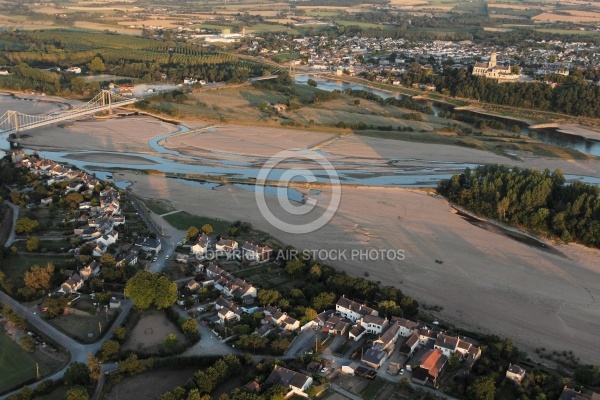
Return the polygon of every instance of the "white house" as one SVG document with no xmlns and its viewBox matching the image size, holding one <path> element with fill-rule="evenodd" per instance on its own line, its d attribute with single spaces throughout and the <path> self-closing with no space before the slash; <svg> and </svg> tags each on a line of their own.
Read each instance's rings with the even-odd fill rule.
<svg viewBox="0 0 600 400">
<path fill-rule="evenodd" d="M 225 239 L 221 238 L 217 243 L 215 247 L 217 251 L 218 252 L 225 253 L 229 253 L 237 249 L 238 248 L 238 244 L 237 242 L 233 240 Z"/>
<path fill-rule="evenodd" d="M 72 276 L 63 283 L 58 291 L 60 293 L 68 294 L 77 292 L 82 286 L 83 288 L 84 283 L 83 279 L 77 274 L 75 274 Z"/>
<path fill-rule="evenodd" d="M 525 376 L 526 372 L 524 369 L 517 365 L 509 364 L 509 367 L 506 373 L 506 378 L 510 379 L 519 384 L 521 383 Z"/>
<path fill-rule="evenodd" d="M 100 266 L 98 262 L 94 260 L 91 263 L 84 267 L 79 270 L 79 274 L 80 276 L 84 281 L 92 278 L 96 276 L 100 273 Z"/>
<path fill-rule="evenodd" d="M 206 252 L 208 248 L 209 241 L 209 237 L 205 234 L 203 232 L 203 234 L 199 236 L 195 243 L 191 248 L 192 255 L 193 254 L 199 256 L 203 256 Z"/>
<path fill-rule="evenodd" d="M 259 246 L 253 243 L 249 242 L 245 242 L 242 246 L 243 255 L 247 260 L 259 262 L 268 261 L 271 256 L 273 249 L 267 246 Z"/>
<path fill-rule="evenodd" d="M 82 72 L 80 67 L 69 67 L 66 71 L 67 73 L 80 74 Z"/>
<path fill-rule="evenodd" d="M 374 334 L 381 334 L 384 327 L 388 325 L 388 320 L 382 317 L 370 315 L 365 315 L 360 318 L 360 325 L 366 329 L 367 333 Z"/>
<path fill-rule="evenodd" d="M 378 311 L 375 310 L 365 305 L 358 303 L 342 296 L 336 304 L 336 312 L 340 313 L 344 317 L 354 322 L 355 322 L 365 315 L 369 315 L 378 316 Z"/>
</svg>

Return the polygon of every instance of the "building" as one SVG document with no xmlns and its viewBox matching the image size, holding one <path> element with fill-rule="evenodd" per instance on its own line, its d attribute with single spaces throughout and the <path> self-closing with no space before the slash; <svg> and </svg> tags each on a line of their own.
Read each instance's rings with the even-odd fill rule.
<svg viewBox="0 0 600 400">
<path fill-rule="evenodd" d="M 501 81 L 513 81 L 519 78 L 519 74 L 513 74 L 510 66 L 503 66 L 497 65 L 497 55 L 495 50 L 493 50 L 490 56 L 489 62 L 476 62 L 473 68 L 473 75 L 479 76 L 483 76 L 492 79 L 496 79 L 500 82 Z"/>
<path fill-rule="evenodd" d="M 423 385 L 429 385 L 437 388 L 437 381 L 448 359 L 439 349 L 434 349 L 426 351 L 419 360 L 417 368 L 413 368 L 412 379 L 413 382 Z"/>
<path fill-rule="evenodd" d="M 135 242 L 135 246 L 145 252 L 150 252 L 159 253 L 161 249 L 161 244 L 160 239 L 156 239 L 148 237 L 138 237 Z"/>
<path fill-rule="evenodd" d="M 254 244 L 250 242 L 245 242 L 242 246 L 243 255 L 245 259 L 258 262 L 268 261 L 270 258 L 273 250 L 267 246 L 259 246 Z"/>
<path fill-rule="evenodd" d="M 202 235 L 200 235 L 191 249 L 192 254 L 199 256 L 203 256 L 206 252 L 207 251 L 210 240 L 208 236 L 206 234 L 202 233 Z"/>
<path fill-rule="evenodd" d="M 66 71 L 67 73 L 80 74 L 82 72 L 80 67 L 69 67 Z"/>
<path fill-rule="evenodd" d="M 360 323 L 361 326 L 366 329 L 367 333 L 374 334 L 381 334 L 383 328 L 387 326 L 388 322 L 386 318 L 381 317 L 368 314 L 370 315 L 361 316 Z"/>
<path fill-rule="evenodd" d="M 365 305 L 358 303 L 343 296 L 338 301 L 336 304 L 336 312 L 340 313 L 344 317 L 348 319 L 353 322 L 355 322 L 363 316 L 367 315 L 378 316 L 378 311 L 375 310 Z"/>
<path fill-rule="evenodd" d="M 298 372 L 293 371 L 276 365 L 273 371 L 266 380 L 266 383 L 273 384 L 279 384 L 289 389 L 293 392 L 303 397 L 308 397 L 305 392 L 313 383 L 313 378 Z"/>
<path fill-rule="evenodd" d="M 509 367 L 506 373 L 506 378 L 507 378 L 514 381 L 515 382 L 520 384 L 524 378 L 526 373 L 524 369 L 517 365 L 509 364 Z"/>
<path fill-rule="evenodd" d="M 575 389 L 571 389 L 565 386 L 561 395 L 558 400 L 600 400 L 600 394 L 596 393 L 586 394 L 580 392 L 582 391 L 576 391 Z"/>
</svg>

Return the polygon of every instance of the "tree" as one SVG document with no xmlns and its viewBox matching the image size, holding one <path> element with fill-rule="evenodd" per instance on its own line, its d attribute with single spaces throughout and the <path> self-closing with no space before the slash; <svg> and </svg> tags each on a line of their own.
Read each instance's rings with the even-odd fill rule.
<svg viewBox="0 0 600 400">
<path fill-rule="evenodd" d="M 308 85 L 313 87 L 317 87 L 317 82 L 313 79 L 308 79 L 307 82 Z"/>
<path fill-rule="evenodd" d="M 66 394 L 66 400 L 88 400 L 90 399 L 89 394 L 85 388 L 81 386 L 77 386 L 68 390 Z"/>
<path fill-rule="evenodd" d="M 56 298 L 48 298 L 43 302 L 46 307 L 46 314 L 50 319 L 55 318 L 59 316 L 64 314 L 64 311 L 68 303 L 68 299 L 65 297 L 60 297 Z"/>
<path fill-rule="evenodd" d="M 23 217 L 25 218 L 20 218 L 17 220 L 15 230 L 17 234 L 28 234 L 36 230 L 39 226 L 39 225 L 38 221 L 29 218 Z"/>
<path fill-rule="evenodd" d="M 493 378 L 491 377 L 482 376 L 477 379 L 472 385 L 470 385 L 467 391 L 467 398 L 470 400 L 494 400 L 496 390 Z"/>
<path fill-rule="evenodd" d="M 106 69 L 102 59 L 98 57 L 94 57 L 91 62 L 90 65 L 90 70 L 93 72 L 104 72 Z"/>
<path fill-rule="evenodd" d="M 269 290 L 261 289 L 258 294 L 258 299 L 260 304 L 263 306 L 271 304 L 275 304 L 279 299 L 280 297 L 280 293 L 276 290 Z"/>
<path fill-rule="evenodd" d="M 31 336 L 27 335 L 18 340 L 23 349 L 27 351 L 31 351 L 34 350 L 35 346 L 35 341 Z"/>
<path fill-rule="evenodd" d="M 163 340 L 163 345 L 166 350 L 170 351 L 174 351 L 179 345 L 179 341 L 176 336 L 175 334 L 171 333 Z"/>
<path fill-rule="evenodd" d="M 95 380 L 95 381 L 99 380 L 102 376 L 102 369 L 101 364 L 99 359 L 95 357 L 92 353 L 89 353 L 87 358 L 88 364 L 89 376 L 91 380 Z"/>
<path fill-rule="evenodd" d="M 71 362 L 69 366 L 65 372 L 64 377 L 65 383 L 69 386 L 79 386 L 77 385 L 85 386 L 89 386 L 90 382 L 89 370 L 86 364 L 79 362 Z"/>
<path fill-rule="evenodd" d="M 190 226 L 187 231 L 185 239 L 186 241 L 187 242 L 191 240 L 194 240 L 199 234 L 199 229 L 194 226 Z"/>
<path fill-rule="evenodd" d="M 286 263 L 285 269 L 288 274 L 293 276 L 293 277 L 297 274 L 301 273 L 304 268 L 304 264 L 301 259 L 295 258 Z"/>
<path fill-rule="evenodd" d="M 120 327 L 115 328 L 114 333 L 114 337 L 120 342 L 124 341 L 127 337 L 128 333 L 127 329 L 123 326 L 118 326 Z"/>
<path fill-rule="evenodd" d="M 102 267 L 110 267 L 115 266 L 116 262 L 115 258 L 112 254 L 108 253 L 104 253 L 100 258 L 100 263 Z"/>
<path fill-rule="evenodd" d="M 327 293 L 328 292 L 322 292 L 313 299 L 313 308 L 316 310 L 324 310 L 330 308 L 333 304 L 335 300 L 335 294 L 331 292 Z"/>
<path fill-rule="evenodd" d="M 140 271 L 126 282 L 125 295 L 131 299 L 137 308 L 143 310 L 149 308 L 153 303 L 155 296 L 155 281 L 156 283 L 155 275 L 147 271 Z"/>
<path fill-rule="evenodd" d="M 80 193 L 76 192 L 70 192 L 65 198 L 66 203 L 72 208 L 76 208 L 79 204 L 83 202 L 84 198 L 83 197 Z"/>
<path fill-rule="evenodd" d="M 198 325 L 195 319 L 189 318 L 191 319 L 186 319 L 181 325 L 182 330 L 184 334 L 188 339 L 193 340 L 194 340 L 198 338 Z"/>
<path fill-rule="evenodd" d="M 270 345 L 270 347 L 272 351 L 275 355 L 280 355 L 284 354 L 287 349 L 288 349 L 290 345 L 290 341 L 286 338 L 280 338 L 273 340 Z"/>
<path fill-rule="evenodd" d="M 83 94 L 85 90 L 86 84 L 85 80 L 81 77 L 76 77 L 72 79 L 70 83 L 72 91 L 79 94 Z"/>
<path fill-rule="evenodd" d="M 104 342 L 101 347 L 102 351 L 101 356 L 101 360 L 105 362 L 106 361 L 110 360 L 114 355 L 117 355 L 120 350 L 120 345 L 117 341 L 113 340 L 109 340 L 105 342 Z"/>
<path fill-rule="evenodd" d="M 171 281 L 165 276 L 160 276 L 157 280 L 156 285 L 154 301 L 155 304 L 158 309 L 165 309 L 171 307 L 177 300 L 177 284 Z"/>
<path fill-rule="evenodd" d="M 25 272 L 24 277 L 24 281 L 25 287 L 33 291 L 42 290 L 42 291 L 50 289 L 51 285 L 51 279 L 55 269 L 53 263 L 49 263 L 43 268 L 38 265 L 32 266 L 29 270 Z"/>
<path fill-rule="evenodd" d="M 138 359 L 138 357 L 135 353 L 131 353 L 126 359 L 121 361 L 118 368 L 119 373 L 126 375 L 134 375 L 144 371 L 147 367 L 146 363 Z"/>
<path fill-rule="evenodd" d="M 213 233 L 213 227 L 209 224 L 204 224 L 202 227 L 202 232 L 203 232 L 207 235 L 209 235 Z"/>
<path fill-rule="evenodd" d="M 31 252 L 37 251 L 39 247 L 40 241 L 38 237 L 32 237 L 27 240 L 26 245 L 27 250 Z"/>
</svg>

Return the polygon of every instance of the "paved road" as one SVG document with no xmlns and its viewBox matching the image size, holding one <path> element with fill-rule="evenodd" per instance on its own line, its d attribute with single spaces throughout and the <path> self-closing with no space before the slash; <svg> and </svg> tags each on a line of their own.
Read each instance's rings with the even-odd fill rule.
<svg viewBox="0 0 600 400">
<path fill-rule="evenodd" d="M 132 308 L 132 302 L 128 300 L 123 300 L 121 312 L 115 321 L 100 340 L 92 344 L 82 344 L 69 337 L 55 328 L 46 321 L 38 314 L 33 313 L 37 306 L 30 308 L 25 307 L 0 290 L 0 303 L 10 306 L 15 312 L 23 317 L 32 326 L 66 349 L 70 354 L 70 362 L 80 362 L 87 363 L 87 359 L 88 353 L 95 354 L 101 347 L 103 343 L 111 338 L 115 328 L 123 323 L 123 321 Z M 46 376 L 41 380 L 50 379 L 56 380 L 62 377 L 68 366 L 50 376 Z M 0 400 L 4 400 L 10 393 L 0 397 Z M 29 385 L 33 389 L 39 382 Z"/>
<path fill-rule="evenodd" d="M 166 265 L 166 261 L 165 256 L 167 255 L 172 256 L 175 250 L 176 244 L 174 238 L 164 235 L 154 222 L 144 206 L 140 202 L 137 198 L 130 193 L 126 195 L 138 213 L 140 217 L 149 228 L 151 232 L 155 233 L 157 238 L 160 238 L 161 242 L 162 253 L 157 255 L 157 262 L 151 262 L 148 271 L 156 273 L 161 271 Z"/>
<path fill-rule="evenodd" d="M 17 219 L 18 219 L 20 207 L 5 199 L 4 204 L 5 204 L 12 208 L 13 212 L 13 220 L 11 232 L 5 244 L 5 248 L 9 248 L 15 240 L 16 236 L 15 228 Z"/>
</svg>

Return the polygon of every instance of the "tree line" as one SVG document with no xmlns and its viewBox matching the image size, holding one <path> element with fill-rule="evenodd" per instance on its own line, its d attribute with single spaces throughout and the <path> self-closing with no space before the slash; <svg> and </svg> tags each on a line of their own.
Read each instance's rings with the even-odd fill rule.
<svg viewBox="0 0 600 400">
<path fill-rule="evenodd" d="M 437 188 L 438 192 L 453 202 L 475 213 L 523 227 L 534 232 L 558 238 L 565 242 L 578 242 L 590 247 L 600 248 L 600 187 L 579 182 L 567 183 L 561 171 L 557 170 L 553 172 L 547 170 L 541 171 L 496 165 L 478 166 L 473 170 L 468 168 L 461 174 L 454 174 L 450 180 L 442 181 Z"/>
</svg>

